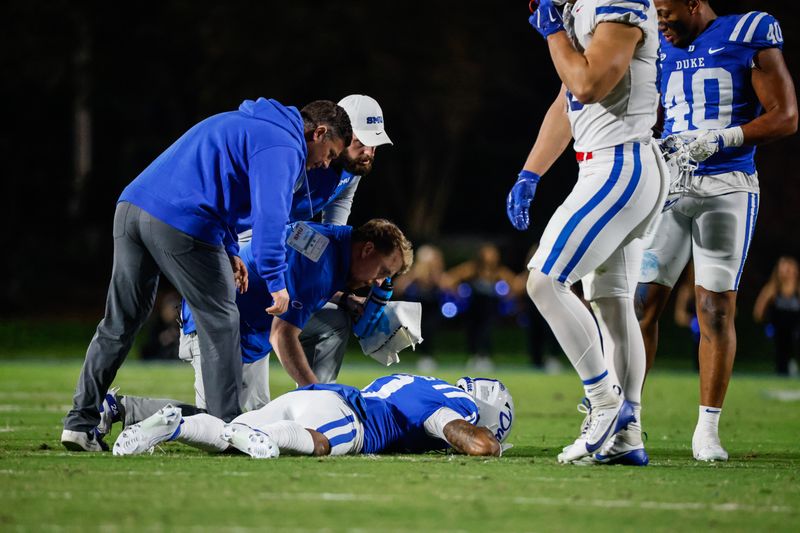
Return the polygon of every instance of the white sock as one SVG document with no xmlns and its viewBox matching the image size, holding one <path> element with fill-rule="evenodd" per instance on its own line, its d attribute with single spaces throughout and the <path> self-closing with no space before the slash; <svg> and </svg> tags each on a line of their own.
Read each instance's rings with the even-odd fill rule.
<svg viewBox="0 0 800 533">
<path fill-rule="evenodd" d="M 183 418 L 183 422 L 179 434 L 175 440 L 206 451 L 224 451 L 229 448 L 229 443 L 220 437 L 225 425 L 222 420 L 207 414 L 198 414 Z"/>
<path fill-rule="evenodd" d="M 611 385 L 600 382 L 607 377 L 607 370 L 601 347 L 600 335 L 595 322 L 590 312 L 576 295 L 564 284 L 536 270 L 530 270 L 527 286 L 528 293 L 551 328 L 556 338 L 584 384 L 588 381 L 596 380 L 597 386 L 592 390 L 603 391 L 606 387 L 611 395 Z M 599 393 L 598 400 L 605 395 Z"/>
<path fill-rule="evenodd" d="M 619 402 L 619 395 L 615 393 L 612 387 L 612 381 L 611 377 L 607 371 L 603 371 L 601 375 L 591 379 L 583 381 L 585 395 L 589 400 L 592 408 L 610 408 L 616 406 Z"/>
<path fill-rule="evenodd" d="M 591 302 L 602 335 L 606 364 L 612 377 L 612 381 L 618 380 L 626 400 L 637 404 L 641 402 L 641 394 L 645 373 L 646 359 L 643 341 L 640 328 L 636 317 L 632 298 L 620 297 L 602 297 Z"/>
<path fill-rule="evenodd" d="M 309 431 L 300 424 L 294 421 L 289 420 L 285 420 L 262 426 L 257 429 L 267 434 L 278 447 L 281 453 L 290 452 L 303 455 L 312 455 L 314 451 L 314 441 Z"/>
<path fill-rule="evenodd" d="M 699 405 L 699 413 L 696 431 L 701 431 L 707 434 L 710 434 L 714 436 L 718 436 L 718 429 L 719 419 L 723 408 Z"/>
</svg>

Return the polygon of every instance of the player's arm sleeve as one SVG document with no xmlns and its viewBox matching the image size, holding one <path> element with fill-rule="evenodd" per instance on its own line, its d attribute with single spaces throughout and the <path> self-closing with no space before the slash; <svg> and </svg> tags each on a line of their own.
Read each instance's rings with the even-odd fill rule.
<svg viewBox="0 0 800 533">
<path fill-rule="evenodd" d="M 649 16 L 647 12 L 650 6 L 651 0 L 601 0 L 597 2 L 595 10 L 594 27 L 603 22 L 610 22 L 627 24 L 638 27 L 644 31 L 644 26 Z"/>
<path fill-rule="evenodd" d="M 451 409 L 446 407 L 441 407 L 425 420 L 424 425 L 425 432 L 430 436 L 447 441 L 444 434 L 444 427 L 450 422 L 454 420 L 466 420 L 463 416 Z"/>
<path fill-rule="evenodd" d="M 777 48 L 782 50 L 784 41 L 780 25 L 776 19 L 771 15 L 765 12 L 757 12 L 753 11 L 741 16 L 733 28 L 729 36 L 729 41 L 756 50 L 768 48 Z"/>
<path fill-rule="evenodd" d="M 252 156 L 249 161 L 249 174 L 251 194 L 251 209 L 253 224 L 253 237 L 252 246 L 258 275 L 264 279 L 270 292 L 276 292 L 286 288 L 284 274 L 287 268 L 285 247 L 286 227 L 289 217 L 294 186 L 302 171 L 303 161 L 296 149 L 289 147 L 272 147 L 261 151 Z"/>
<path fill-rule="evenodd" d="M 351 212 L 354 196 L 360 180 L 361 176 L 354 176 L 349 185 L 340 195 L 324 208 L 322 215 L 322 223 L 336 225 L 346 225 Z"/>
</svg>

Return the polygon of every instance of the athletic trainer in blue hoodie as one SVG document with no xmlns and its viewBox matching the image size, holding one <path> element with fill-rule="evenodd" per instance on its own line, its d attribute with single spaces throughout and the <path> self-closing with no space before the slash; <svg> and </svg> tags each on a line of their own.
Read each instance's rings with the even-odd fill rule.
<svg viewBox="0 0 800 533">
<path fill-rule="evenodd" d="M 241 372 L 238 311 L 235 302 L 236 287 L 243 291 L 247 289 L 247 271 L 239 257 L 233 228 L 243 225 L 253 226 L 253 253 L 258 273 L 272 295 L 273 305 L 264 311 L 277 316 L 287 310 L 289 299 L 283 274 L 285 270 L 285 228 L 294 191 L 304 185 L 305 171 L 326 166 L 350 144 L 352 132 L 346 111 L 329 101 L 314 101 L 301 110 L 262 98 L 244 102 L 237 111 L 218 114 L 196 124 L 155 160 L 121 193 L 114 218 L 114 260 L 105 313 L 89 346 L 73 400 L 73 408 L 65 417 L 62 443 L 72 451 L 98 451 L 103 446 L 93 433 L 99 421 L 99 408 L 140 327 L 152 310 L 160 273 L 164 273 L 188 303 L 195 315 L 204 367 L 210 371 L 203 373 L 208 411 L 227 421 L 238 415 Z"/>
</svg>

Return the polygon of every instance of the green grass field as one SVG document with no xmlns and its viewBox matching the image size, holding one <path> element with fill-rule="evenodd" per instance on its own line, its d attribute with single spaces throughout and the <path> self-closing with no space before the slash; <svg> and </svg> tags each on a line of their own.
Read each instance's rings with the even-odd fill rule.
<svg viewBox="0 0 800 533">
<path fill-rule="evenodd" d="M 652 375 L 644 400 L 644 421 L 651 464 L 648 468 L 563 466 L 556 463 L 557 450 L 574 438 L 582 417 L 574 410 L 582 389 L 572 373 L 550 376 L 510 367 L 496 372 L 514 394 L 517 416 L 510 440 L 515 447 L 499 460 L 442 455 L 325 458 L 287 457 L 261 462 L 242 456 L 212 456 L 172 442 L 149 456 L 118 458 L 108 454 L 65 453 L 58 440 L 62 418 L 70 404 L 80 364 L 0 362 L 0 531 L 102 530 L 107 531 L 563 531 L 679 531 L 709 529 L 732 531 L 797 531 L 800 527 L 800 381 L 734 375 L 721 424 L 721 434 L 732 459 L 728 463 L 702 464 L 691 460 L 690 440 L 697 413 L 697 378 L 691 373 Z M 187 365 L 146 365 L 131 363 L 124 366 L 116 381 L 124 392 L 192 399 L 191 370 Z M 385 372 L 378 366 L 345 367 L 340 381 L 361 386 Z M 281 369 L 273 367 L 273 394 L 288 390 L 290 384 Z M 436 373 L 452 381 L 464 373 L 455 368 Z"/>
</svg>

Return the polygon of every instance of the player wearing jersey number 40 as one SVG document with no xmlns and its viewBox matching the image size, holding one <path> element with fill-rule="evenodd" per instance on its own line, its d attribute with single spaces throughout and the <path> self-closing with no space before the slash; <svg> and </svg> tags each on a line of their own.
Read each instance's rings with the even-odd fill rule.
<svg viewBox="0 0 800 533">
<path fill-rule="evenodd" d="M 783 39 L 779 22 L 764 11 L 717 17 L 707 0 L 655 0 L 661 38 L 661 102 L 665 118 L 663 135 L 680 144 L 698 164 L 684 194 L 664 216 L 657 233 L 644 253 L 639 292 L 641 296 L 640 324 L 645 338 L 648 366 L 652 366 L 657 346 L 658 322 L 672 288 L 691 257 L 694 263 L 696 300 L 701 336 L 699 352 L 700 378 L 700 398 L 699 417 L 692 441 L 694 458 L 702 461 L 725 460 L 729 457 L 718 436 L 718 423 L 731 374 L 736 350 L 734 323 L 736 296 L 747 253 L 752 240 L 759 207 L 759 185 L 754 160 L 755 146 L 795 133 L 798 117 L 795 90 L 781 52 Z"/>
</svg>

